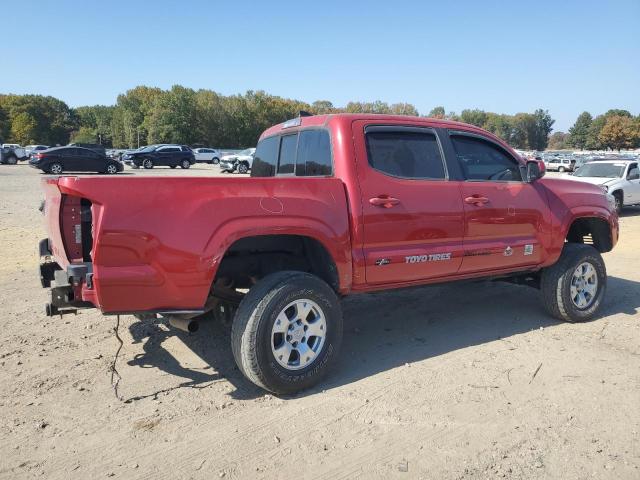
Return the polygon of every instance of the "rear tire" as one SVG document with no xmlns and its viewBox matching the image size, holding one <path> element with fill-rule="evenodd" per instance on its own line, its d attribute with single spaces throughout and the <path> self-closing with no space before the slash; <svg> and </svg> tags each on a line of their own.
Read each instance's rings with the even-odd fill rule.
<svg viewBox="0 0 640 480">
<path fill-rule="evenodd" d="M 550 314 L 557 319 L 569 322 L 579 322 L 589 320 L 594 317 L 602 302 L 606 289 L 607 276 L 604 262 L 599 252 L 593 246 L 575 243 L 566 243 L 559 259 L 555 264 L 543 270 L 541 276 L 541 292 L 545 306 Z"/>
<path fill-rule="evenodd" d="M 620 214 L 623 208 L 623 194 L 621 191 L 617 191 L 613 193 L 613 194 L 615 201 L 615 209 L 618 214 Z"/>
<path fill-rule="evenodd" d="M 18 160 L 16 156 L 12 155 L 6 158 L 6 163 L 10 165 L 16 165 L 18 162 Z"/>
<path fill-rule="evenodd" d="M 182 160 L 180 165 L 182 169 L 189 169 L 191 165 L 190 161 L 186 159 L 184 160 Z"/>
<path fill-rule="evenodd" d="M 63 169 L 62 165 L 58 162 L 55 162 L 50 165 L 48 170 L 50 174 L 59 175 L 63 173 Z"/>
<path fill-rule="evenodd" d="M 565 172 L 565 168 L 563 167 L 559 167 L 558 171 L 561 173 L 564 173 Z"/>
<path fill-rule="evenodd" d="M 303 272 L 285 271 L 268 275 L 258 282 L 245 296 L 241 302 L 232 326 L 231 337 L 233 355 L 240 370 L 251 382 L 264 389 L 277 394 L 288 394 L 308 388 L 318 383 L 336 362 L 342 338 L 343 320 L 339 301 L 334 291 L 323 281 L 317 277 Z"/>
<path fill-rule="evenodd" d="M 174 169 L 178 166 L 176 165 L 170 165 L 171 170 L 172 169 Z"/>
<path fill-rule="evenodd" d="M 215 157 L 212 160 L 212 164 L 216 164 L 215 165 L 219 164 L 219 158 Z"/>
</svg>

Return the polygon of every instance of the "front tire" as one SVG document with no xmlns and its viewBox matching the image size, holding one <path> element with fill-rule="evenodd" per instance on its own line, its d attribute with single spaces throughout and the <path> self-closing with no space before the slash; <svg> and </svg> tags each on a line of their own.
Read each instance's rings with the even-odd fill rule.
<svg viewBox="0 0 640 480">
<path fill-rule="evenodd" d="M 565 172 L 565 168 L 563 167 L 559 167 L 558 171 L 561 173 L 564 173 Z"/>
<path fill-rule="evenodd" d="M 117 174 L 118 172 L 118 168 L 116 164 L 111 163 L 107 165 L 105 173 L 109 174 L 110 175 Z"/>
<path fill-rule="evenodd" d="M 318 383 L 336 362 L 342 338 L 343 321 L 339 301 L 335 293 L 324 281 L 312 275 L 301 272 L 286 271 L 268 275 L 257 283 L 246 295 L 240 304 L 232 326 L 231 338 L 233 355 L 240 370 L 250 381 L 262 388 L 276 394 L 290 394 L 310 387 Z"/>
<path fill-rule="evenodd" d="M 238 163 L 237 169 L 238 173 L 243 174 L 249 173 L 248 172 L 248 165 L 244 163 L 240 163 L 239 165 Z"/>
<path fill-rule="evenodd" d="M 144 159 L 142 163 L 142 166 L 146 169 L 152 169 L 154 166 L 154 164 L 152 160 L 150 159 Z"/>
<path fill-rule="evenodd" d="M 615 201 L 615 209 L 618 214 L 620 214 L 623 208 L 623 193 L 619 191 L 617 191 L 613 193 L 613 194 Z"/>
<path fill-rule="evenodd" d="M 16 156 L 12 155 L 6 158 L 6 163 L 10 165 L 16 165 L 18 162 L 18 160 Z"/>
<path fill-rule="evenodd" d="M 557 319 L 569 322 L 580 322 L 592 319 L 601 305 L 606 289 L 607 276 L 604 262 L 599 252 L 593 246 L 575 243 L 566 243 L 559 259 L 554 265 L 543 270 L 541 277 L 541 291 L 545 306 L 551 315 Z"/>
</svg>

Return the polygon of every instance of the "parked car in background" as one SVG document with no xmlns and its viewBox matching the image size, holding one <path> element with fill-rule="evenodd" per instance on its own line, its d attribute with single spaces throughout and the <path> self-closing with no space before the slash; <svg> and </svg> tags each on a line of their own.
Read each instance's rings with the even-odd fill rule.
<svg viewBox="0 0 640 480">
<path fill-rule="evenodd" d="M 640 204 L 640 172 L 637 161 L 619 160 L 593 161 L 582 166 L 573 174 L 565 178 L 577 180 L 600 186 L 604 192 L 614 195 L 615 200 L 615 208 L 619 212 L 626 206 L 635 205 Z"/>
<path fill-rule="evenodd" d="M 193 150 L 195 157 L 195 162 L 214 164 L 218 164 L 222 156 L 220 151 L 216 149 L 210 148 L 197 148 Z"/>
<path fill-rule="evenodd" d="M 134 152 L 127 153 L 122 157 L 125 162 L 130 163 L 133 168 L 143 167 L 150 170 L 156 166 L 168 166 L 173 169 L 179 166 L 184 169 L 188 169 L 191 165 L 195 164 L 195 157 L 193 151 L 188 147 L 183 145 L 163 144 L 151 145 Z"/>
<path fill-rule="evenodd" d="M 33 154 L 28 164 L 45 172 L 58 175 L 64 172 L 94 172 L 111 174 L 115 174 L 123 170 L 123 163 L 87 148 L 72 146 L 65 146 L 52 148 Z"/>
<path fill-rule="evenodd" d="M 2 158 L 2 163 L 9 164 L 16 164 L 19 160 L 23 160 L 28 158 L 24 147 L 23 147 L 18 144 L 2 144 L 3 153 Z"/>
<path fill-rule="evenodd" d="M 223 156 L 220 161 L 220 167 L 221 171 L 231 173 L 235 172 L 245 174 L 251 170 L 256 149 L 254 148 L 249 148 L 236 153 L 238 154 L 227 155 Z"/>
<path fill-rule="evenodd" d="M 552 171 L 564 172 L 568 172 L 573 171 L 573 162 L 568 158 L 563 158 L 557 157 L 553 158 L 545 159 L 545 163 L 547 170 Z"/>
<path fill-rule="evenodd" d="M 106 155 L 106 150 L 104 146 L 99 144 L 85 143 L 71 143 L 67 146 L 72 146 L 86 148 L 94 151 L 102 155 Z"/>
<path fill-rule="evenodd" d="M 25 152 L 28 158 L 29 157 L 34 153 L 36 153 L 39 151 L 45 150 L 51 147 L 44 145 L 29 145 L 25 147 Z"/>
</svg>

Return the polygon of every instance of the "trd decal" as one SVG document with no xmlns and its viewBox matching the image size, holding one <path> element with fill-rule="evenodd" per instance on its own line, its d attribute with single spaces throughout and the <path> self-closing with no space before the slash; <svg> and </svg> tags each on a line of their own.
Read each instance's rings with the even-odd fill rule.
<svg viewBox="0 0 640 480">
<path fill-rule="evenodd" d="M 524 254 L 525 256 L 533 254 L 534 248 L 533 244 L 526 244 L 524 247 Z"/>
<path fill-rule="evenodd" d="M 451 259 L 451 252 L 446 253 L 432 254 L 427 255 L 423 255 L 405 256 L 405 263 L 418 263 L 436 261 L 446 261 Z"/>
</svg>

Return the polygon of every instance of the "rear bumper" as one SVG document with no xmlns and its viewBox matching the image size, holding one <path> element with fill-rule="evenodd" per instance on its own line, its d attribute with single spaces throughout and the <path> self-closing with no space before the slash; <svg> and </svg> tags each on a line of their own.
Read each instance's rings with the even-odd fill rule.
<svg viewBox="0 0 640 480">
<path fill-rule="evenodd" d="M 53 260 L 53 255 L 49 248 L 49 239 L 44 239 L 39 242 L 39 253 L 40 257 L 39 276 L 42 287 L 50 290 L 51 300 L 45 304 L 45 312 L 47 316 L 62 315 L 70 313 L 76 313 L 78 309 L 93 308 L 94 304 L 81 300 L 82 287 L 92 288 L 92 264 L 88 262 L 68 265 L 65 271 L 58 263 Z"/>
</svg>

